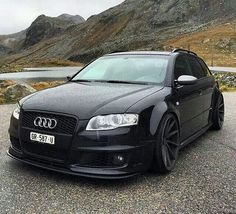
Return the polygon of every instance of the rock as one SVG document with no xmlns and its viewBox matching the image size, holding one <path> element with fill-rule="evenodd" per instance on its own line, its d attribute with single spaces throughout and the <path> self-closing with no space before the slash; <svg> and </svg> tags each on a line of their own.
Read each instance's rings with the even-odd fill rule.
<svg viewBox="0 0 236 214">
<path fill-rule="evenodd" d="M 236 74 L 232 73 L 214 73 L 214 75 L 216 79 L 219 83 L 224 85 L 228 87 L 231 87 L 236 88 Z"/>
<path fill-rule="evenodd" d="M 0 89 L 4 89 L 11 85 L 15 84 L 15 82 L 11 80 L 0 80 Z"/>
<path fill-rule="evenodd" d="M 228 38 L 222 38 L 217 44 L 218 47 L 224 49 L 228 49 L 230 45 L 230 40 L 232 39 Z"/>
<path fill-rule="evenodd" d="M 211 39 L 207 38 L 205 39 L 204 39 L 202 43 L 205 44 L 210 42 L 210 40 Z"/>
<path fill-rule="evenodd" d="M 32 93 L 36 92 L 36 90 L 30 86 L 26 84 L 13 84 L 15 85 L 8 86 L 4 92 L 3 93 L 4 97 L 7 103 L 8 102 L 14 102 L 20 100 L 21 98 L 26 96 Z"/>
</svg>

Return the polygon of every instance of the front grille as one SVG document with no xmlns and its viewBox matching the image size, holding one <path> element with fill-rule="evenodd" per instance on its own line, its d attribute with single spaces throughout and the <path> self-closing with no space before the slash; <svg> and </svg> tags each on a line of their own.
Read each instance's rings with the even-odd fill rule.
<svg viewBox="0 0 236 214">
<path fill-rule="evenodd" d="M 24 113 L 23 111 L 22 122 L 22 126 L 24 127 L 31 128 L 39 130 L 43 130 L 47 131 L 60 133 L 64 134 L 68 134 L 72 135 L 75 129 L 77 122 L 76 118 L 68 116 L 55 114 L 48 113 L 34 112 L 29 111 L 25 111 Z M 54 119 L 58 120 L 57 121 L 57 127 L 52 130 L 44 128 L 34 126 L 34 120 L 38 117 L 44 117 Z"/>
</svg>

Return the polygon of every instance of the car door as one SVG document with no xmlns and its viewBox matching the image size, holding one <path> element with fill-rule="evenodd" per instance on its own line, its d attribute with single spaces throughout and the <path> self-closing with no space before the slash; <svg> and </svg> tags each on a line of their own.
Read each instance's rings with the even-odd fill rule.
<svg viewBox="0 0 236 214">
<path fill-rule="evenodd" d="M 181 141 L 185 140 L 187 138 L 192 135 L 200 129 L 202 124 L 202 118 L 203 104 L 201 96 L 201 83 L 197 81 L 197 83 L 193 85 L 186 85 L 184 86 L 180 85 L 176 85 L 175 92 L 176 90 L 175 98 L 176 104 L 178 107 L 179 112 L 180 116 L 180 137 Z M 181 75 L 190 75 L 194 76 L 189 62 L 186 54 L 180 54 L 176 59 L 174 69 L 174 77 L 176 81 Z"/>
<path fill-rule="evenodd" d="M 203 115 L 203 126 L 207 126 L 209 124 L 210 120 L 210 113 L 212 110 L 212 102 L 213 94 L 214 90 L 215 80 L 211 73 L 209 69 L 202 59 L 198 58 L 197 59 L 201 66 L 203 70 L 203 76 L 201 80 L 203 85 L 202 93 L 203 99 L 204 97 Z"/>
</svg>

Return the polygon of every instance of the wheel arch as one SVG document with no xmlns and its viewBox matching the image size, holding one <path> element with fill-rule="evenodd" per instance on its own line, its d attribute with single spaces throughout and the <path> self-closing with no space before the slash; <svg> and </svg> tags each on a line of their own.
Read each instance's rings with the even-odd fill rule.
<svg viewBox="0 0 236 214">
<path fill-rule="evenodd" d="M 162 105 L 158 105 L 158 108 L 154 108 L 151 119 L 155 121 L 155 122 L 151 121 L 150 124 L 150 131 L 153 136 L 156 136 L 161 123 L 164 117 L 168 114 L 172 114 L 175 118 L 178 124 L 179 132 L 180 130 L 180 117 L 179 113 L 176 109 L 172 107 L 168 107 L 167 103 L 165 102 L 164 101 Z M 153 119 L 154 117 L 155 119 Z M 156 119 L 156 121 L 155 120 Z"/>
<path fill-rule="evenodd" d="M 219 88 L 216 87 L 213 93 L 212 104 L 212 109 L 214 110 L 215 107 L 217 103 L 219 97 L 222 96 L 224 98 L 222 93 Z"/>
</svg>

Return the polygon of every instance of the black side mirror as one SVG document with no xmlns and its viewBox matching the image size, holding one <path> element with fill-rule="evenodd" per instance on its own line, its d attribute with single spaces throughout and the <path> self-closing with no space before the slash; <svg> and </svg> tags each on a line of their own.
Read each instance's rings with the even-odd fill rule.
<svg viewBox="0 0 236 214">
<path fill-rule="evenodd" d="M 183 75 L 181 76 L 180 76 L 176 82 L 180 85 L 193 85 L 197 83 L 197 78 L 193 76 L 189 75 Z"/>
<path fill-rule="evenodd" d="M 66 77 L 68 81 L 70 81 L 72 77 L 70 76 L 68 76 Z"/>
</svg>

